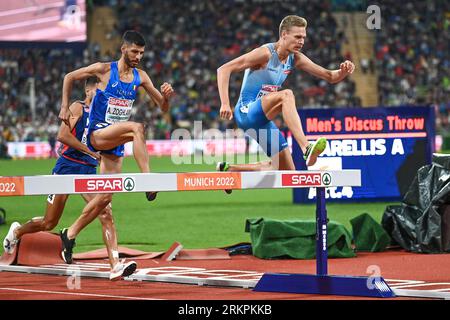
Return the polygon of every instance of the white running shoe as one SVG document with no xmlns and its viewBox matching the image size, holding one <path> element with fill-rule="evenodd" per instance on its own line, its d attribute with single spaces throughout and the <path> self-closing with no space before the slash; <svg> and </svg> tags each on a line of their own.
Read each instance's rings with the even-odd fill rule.
<svg viewBox="0 0 450 320">
<path fill-rule="evenodd" d="M 14 232 L 20 225 L 18 222 L 13 222 L 11 225 L 7 235 L 6 236 L 3 242 L 3 247 L 5 252 L 9 254 L 10 254 L 15 251 L 14 250 L 19 240 L 15 237 Z"/>
<path fill-rule="evenodd" d="M 114 267 L 110 272 L 110 280 L 114 281 L 119 280 L 132 274 L 133 274 L 137 267 L 137 266 L 136 262 L 132 261 L 125 263 L 125 258 L 118 263 L 114 266 Z"/>
</svg>

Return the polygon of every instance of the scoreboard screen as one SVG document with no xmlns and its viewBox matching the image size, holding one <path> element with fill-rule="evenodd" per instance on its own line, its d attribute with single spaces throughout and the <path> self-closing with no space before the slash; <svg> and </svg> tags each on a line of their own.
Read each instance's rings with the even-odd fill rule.
<svg viewBox="0 0 450 320">
<path fill-rule="evenodd" d="M 0 3 L 0 41 L 9 42 L 85 42 L 87 38 L 86 13 L 86 5 L 85 0 L 16 0 L 12 1 L 2 0 Z"/>
<path fill-rule="evenodd" d="M 407 191 L 416 174 L 417 170 L 422 166 L 431 163 L 432 154 L 435 149 L 435 116 L 433 107 L 391 107 L 387 108 L 329 109 L 307 109 L 298 111 L 301 119 L 304 131 L 309 141 L 313 141 L 320 137 L 327 137 L 327 147 L 314 166 L 308 170 L 328 170 L 361 169 L 362 187 L 353 187 L 327 188 L 326 195 L 329 200 L 350 201 L 374 201 L 378 200 L 395 201 L 400 200 Z M 294 189 L 294 203 L 308 203 L 315 199 L 315 188 L 308 189 Z M 293 138 L 292 145 L 292 152 L 297 170 L 306 170 L 301 150 Z"/>
</svg>

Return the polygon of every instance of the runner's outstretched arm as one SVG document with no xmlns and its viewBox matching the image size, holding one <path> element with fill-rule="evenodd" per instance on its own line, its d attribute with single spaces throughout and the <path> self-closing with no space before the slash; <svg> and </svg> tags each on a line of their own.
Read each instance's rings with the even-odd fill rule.
<svg viewBox="0 0 450 320">
<path fill-rule="evenodd" d="M 340 64 L 340 69 L 336 70 L 332 70 L 326 69 L 319 65 L 315 63 L 304 54 L 303 53 L 299 53 L 295 55 L 295 65 L 297 69 L 305 71 L 312 75 L 327 81 L 328 82 L 333 84 L 341 81 L 354 72 L 355 66 L 351 61 L 347 60 Z"/>
</svg>

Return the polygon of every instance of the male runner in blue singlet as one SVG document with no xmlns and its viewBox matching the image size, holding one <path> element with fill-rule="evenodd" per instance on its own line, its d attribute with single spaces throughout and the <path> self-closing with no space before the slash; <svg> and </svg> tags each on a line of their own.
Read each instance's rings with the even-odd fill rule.
<svg viewBox="0 0 450 320">
<path fill-rule="evenodd" d="M 64 121 L 61 125 L 58 134 L 58 139 L 62 144 L 59 152 L 60 156 L 57 161 L 53 170 L 53 174 L 96 174 L 96 169 L 100 155 L 96 152 L 90 150 L 86 145 L 86 138 L 90 104 L 95 94 L 97 88 L 98 78 L 94 77 L 89 77 L 85 83 L 85 100 L 73 102 L 69 108 L 72 115 L 69 120 L 71 131 Z M 48 195 L 46 212 L 44 217 L 36 217 L 21 226 L 18 222 L 13 222 L 7 235 L 3 243 L 5 252 L 12 253 L 22 236 L 26 234 L 42 231 L 50 231 L 57 225 L 63 212 L 67 200 L 70 195 L 57 195 Z M 117 274 L 112 274 L 112 280 L 132 273 L 136 267 L 136 264 L 125 265 L 121 264 L 117 256 L 118 248 L 116 230 L 112 217 L 112 213 L 111 206 L 108 205 L 99 216 L 103 231 L 103 238 L 106 245 L 111 267 L 111 269 L 120 270 Z M 88 202 L 94 198 L 94 194 L 82 194 L 83 199 Z M 72 257 L 67 257 L 63 255 L 62 258 L 67 262 L 72 262 Z M 63 232 L 67 232 L 66 228 Z"/>
<path fill-rule="evenodd" d="M 121 58 L 117 61 L 105 63 L 96 63 L 76 70 L 67 74 L 64 79 L 61 109 L 59 118 L 66 123 L 71 115 L 67 106 L 73 82 L 84 79 L 90 76 L 97 76 L 100 80 L 96 95 L 91 106 L 87 139 L 88 146 L 95 151 L 100 151 L 102 156 L 100 167 L 100 174 L 112 174 L 121 172 L 124 153 L 124 143 L 132 141 L 134 157 L 141 172 L 149 173 L 149 158 L 144 135 L 144 125 L 140 123 L 129 121 L 132 107 L 138 89 L 141 85 L 163 112 L 168 112 L 170 98 L 174 92 L 170 84 L 164 83 L 161 87 L 161 93 L 157 90 L 146 72 L 136 68 L 143 56 L 145 45 L 145 41 L 141 34 L 135 31 L 126 31 L 123 36 L 123 42 L 121 48 Z M 112 200 L 112 193 L 102 193 L 96 195 L 93 200 L 88 203 L 80 216 L 74 224 L 68 228 L 68 232 L 62 235 L 64 246 L 64 254 L 69 256 L 73 253 L 71 244 L 80 231 L 99 215 Z M 156 192 L 147 192 L 146 197 L 150 201 L 156 197 Z"/>
<path fill-rule="evenodd" d="M 271 160 L 254 164 L 232 165 L 225 162 L 218 162 L 217 170 L 225 171 L 295 170 L 295 166 L 286 141 L 281 133 L 272 120 L 281 113 L 286 124 L 301 148 L 307 167 L 315 164 L 319 155 L 326 149 L 326 138 L 320 138 L 310 145 L 305 136 L 295 103 L 295 98 L 291 89 L 279 90 L 286 78 L 293 70 L 298 69 L 325 80 L 331 83 L 336 83 L 341 81 L 354 71 L 354 64 L 348 60 L 340 64 L 340 70 L 328 70 L 312 62 L 306 55 L 301 52 L 306 36 L 307 21 L 303 18 L 291 15 L 284 18 L 279 26 L 279 41 L 272 43 L 266 44 L 223 65 L 217 70 L 218 82 L 218 88 L 221 102 L 220 117 L 229 120 L 233 119 L 233 112 L 230 106 L 229 93 L 229 82 L 231 73 L 245 71 L 239 99 L 234 110 L 234 116 L 238 126 L 259 143 Z"/>
</svg>

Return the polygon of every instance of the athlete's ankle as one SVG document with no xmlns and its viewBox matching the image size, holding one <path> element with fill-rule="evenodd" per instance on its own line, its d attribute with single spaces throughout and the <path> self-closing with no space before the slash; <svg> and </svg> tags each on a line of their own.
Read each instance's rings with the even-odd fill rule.
<svg viewBox="0 0 450 320">
<path fill-rule="evenodd" d="M 67 232 L 67 238 L 70 240 L 72 240 L 76 238 L 76 234 L 69 228 Z"/>
<path fill-rule="evenodd" d="M 309 145 L 304 145 L 306 146 L 300 146 L 301 149 L 303 154 L 305 154 L 307 150 L 307 146 Z"/>
</svg>

